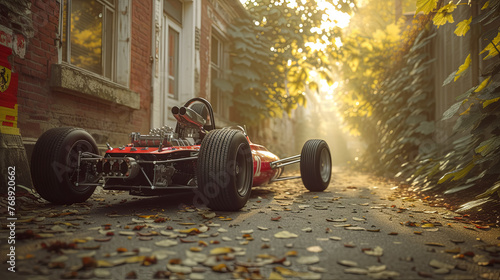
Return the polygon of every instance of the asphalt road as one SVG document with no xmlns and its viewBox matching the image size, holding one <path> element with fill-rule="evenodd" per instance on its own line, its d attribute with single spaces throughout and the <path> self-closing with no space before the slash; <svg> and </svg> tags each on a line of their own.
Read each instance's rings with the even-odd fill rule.
<svg viewBox="0 0 500 280">
<path fill-rule="evenodd" d="M 395 185 L 375 177 L 343 170 L 335 169 L 330 186 L 324 193 L 309 193 L 299 180 L 279 182 L 253 190 L 251 199 L 240 212 L 213 212 L 208 209 L 197 208 L 191 193 L 159 197 L 133 197 L 124 192 L 111 192 L 97 191 L 86 203 L 64 206 L 36 202 L 26 203 L 27 199 L 18 197 L 17 218 L 15 225 L 15 245 L 9 244 L 10 230 L 5 198 L 1 205 L 2 212 L 0 238 L 1 258 L 0 279 L 150 279 L 166 277 L 173 279 L 452 279 L 500 279 L 500 230 L 472 222 L 461 214 L 428 205 L 423 201 L 394 196 Z M 15 263 L 8 262 L 14 254 Z M 9 270 L 15 264 L 15 273 Z"/>
</svg>

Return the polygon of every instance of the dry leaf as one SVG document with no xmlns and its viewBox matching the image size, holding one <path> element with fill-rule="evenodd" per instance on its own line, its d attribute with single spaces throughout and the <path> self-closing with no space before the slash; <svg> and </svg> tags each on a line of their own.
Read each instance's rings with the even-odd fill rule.
<svg viewBox="0 0 500 280">
<path fill-rule="evenodd" d="M 189 228 L 191 229 L 179 230 L 180 233 L 189 234 L 196 234 L 201 233 L 198 228 Z"/>
<path fill-rule="evenodd" d="M 330 222 L 346 222 L 347 220 L 346 218 L 332 219 L 327 218 L 326 220 Z"/>
<path fill-rule="evenodd" d="M 383 254 L 383 249 L 381 247 L 377 246 L 372 250 L 365 250 L 364 253 L 368 255 L 375 256 L 382 256 Z"/>
<path fill-rule="evenodd" d="M 174 264 L 167 263 L 167 269 L 172 272 L 174 273 L 189 274 L 192 272 L 192 268 L 190 267 Z"/>
<path fill-rule="evenodd" d="M 226 264 L 224 263 L 220 263 L 222 264 L 218 264 L 212 267 L 212 270 L 216 272 L 228 272 L 228 268 Z"/>
<path fill-rule="evenodd" d="M 318 256 L 316 255 L 314 255 L 310 256 L 299 257 L 296 261 L 300 264 L 304 264 L 309 265 L 318 263 L 320 260 Z"/>
<path fill-rule="evenodd" d="M 366 229 L 362 227 L 345 227 L 346 230 L 361 231 L 365 231 Z"/>
<path fill-rule="evenodd" d="M 321 252 L 324 250 L 319 246 L 311 246 L 307 248 L 307 251 L 317 253 Z"/>
<path fill-rule="evenodd" d="M 210 250 L 209 254 L 212 255 L 218 255 L 230 253 L 234 252 L 234 249 L 230 247 L 217 247 L 219 248 L 215 248 L 211 250 Z"/>
<path fill-rule="evenodd" d="M 358 265 L 358 263 L 354 261 L 346 260 L 340 260 L 336 262 L 338 263 L 338 264 L 349 267 L 357 267 Z"/>
<path fill-rule="evenodd" d="M 344 272 L 349 274 L 364 275 L 368 274 L 368 270 L 366 269 L 353 267 L 351 268 L 344 269 Z"/>
<path fill-rule="evenodd" d="M 434 259 L 432 260 L 431 260 L 429 264 L 431 267 L 438 268 L 438 269 L 442 268 L 446 269 L 451 270 L 455 268 L 455 265 L 451 265 Z"/>
<path fill-rule="evenodd" d="M 282 231 L 277 233 L 274 236 L 274 237 L 279 238 L 285 239 L 290 238 L 295 238 L 299 236 L 293 233 L 291 233 L 287 231 Z"/>
<path fill-rule="evenodd" d="M 430 243 L 425 243 L 425 245 L 437 247 L 445 247 L 445 245 L 440 243 L 432 242 L 428 242 Z"/>
<path fill-rule="evenodd" d="M 168 247 L 173 246 L 178 244 L 178 242 L 176 241 L 171 240 L 167 239 L 163 240 L 160 241 L 156 242 L 155 241 L 155 245 L 163 247 Z"/>
</svg>

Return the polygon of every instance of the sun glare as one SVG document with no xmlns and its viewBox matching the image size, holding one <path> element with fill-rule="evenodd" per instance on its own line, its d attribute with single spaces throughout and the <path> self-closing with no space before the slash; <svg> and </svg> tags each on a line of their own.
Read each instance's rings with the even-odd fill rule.
<svg viewBox="0 0 500 280">
<path fill-rule="evenodd" d="M 328 1 L 326 0 L 315 0 L 317 4 L 318 9 L 324 11 L 324 13 L 320 26 L 311 28 L 311 32 L 322 35 L 322 41 L 309 42 L 305 45 L 315 51 L 324 51 L 328 45 L 334 45 L 339 49 L 342 45 L 340 37 L 330 38 L 326 35 L 330 35 L 335 28 L 346 28 L 349 24 L 351 18 L 349 14 L 340 11 L 336 8 L 339 4 L 339 0 Z M 303 5 L 307 3 L 308 0 L 278 0 L 274 1 L 274 5 L 282 5 L 286 4 L 287 7 L 299 10 L 303 10 Z M 258 0 L 239 0 L 244 5 L 251 2 L 252 3 L 258 2 Z M 260 25 L 260 22 L 255 22 L 256 25 Z M 300 32 L 302 32 L 301 28 Z"/>
</svg>

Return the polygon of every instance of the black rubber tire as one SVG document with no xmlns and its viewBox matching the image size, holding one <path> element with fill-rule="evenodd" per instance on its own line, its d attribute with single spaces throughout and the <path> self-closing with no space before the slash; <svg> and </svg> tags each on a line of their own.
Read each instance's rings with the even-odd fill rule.
<svg viewBox="0 0 500 280">
<path fill-rule="evenodd" d="M 34 187 L 41 197 L 55 204 L 68 204 L 84 202 L 93 194 L 95 187 L 81 186 L 77 186 L 73 183 L 76 179 L 76 172 L 78 160 L 78 151 L 95 153 L 96 155 L 98 152 L 97 146 L 92 136 L 84 130 L 79 128 L 64 127 L 62 128 L 54 128 L 47 131 L 39 138 L 34 147 L 31 162 L 31 174 Z"/>
<path fill-rule="evenodd" d="M 324 140 L 314 139 L 307 141 L 304 145 L 301 152 L 300 167 L 301 176 L 303 184 L 309 191 L 318 192 L 324 191 L 329 185 L 331 177 L 331 154 L 328 145 Z"/>
<path fill-rule="evenodd" d="M 241 209 L 247 202 L 250 196 L 253 182 L 253 160 L 248 140 L 241 131 L 227 129 L 221 130 L 217 129 L 209 132 L 202 142 L 197 163 L 197 169 L 196 174 L 198 183 L 199 193 L 208 207 L 214 210 L 231 211 L 235 211 Z"/>
</svg>

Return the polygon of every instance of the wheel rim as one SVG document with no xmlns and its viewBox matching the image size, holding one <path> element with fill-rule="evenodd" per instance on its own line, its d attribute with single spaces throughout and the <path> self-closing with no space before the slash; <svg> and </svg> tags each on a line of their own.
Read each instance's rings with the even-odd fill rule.
<svg viewBox="0 0 500 280">
<path fill-rule="evenodd" d="M 244 151 L 244 146 L 242 143 L 238 148 L 237 153 L 234 172 L 235 176 L 236 190 L 238 194 L 243 197 L 247 194 L 249 189 L 249 185 L 248 181 L 249 181 L 248 175 L 249 175 L 248 169 L 249 163 L 247 156 Z"/>
<path fill-rule="evenodd" d="M 94 149 L 91 143 L 85 140 L 77 140 L 71 147 L 68 153 L 66 160 L 66 166 L 68 166 L 67 172 L 69 180 L 72 184 L 74 189 L 80 191 L 85 191 L 89 186 L 79 186 L 76 184 L 79 176 L 80 181 L 85 177 L 86 169 L 84 165 L 80 165 L 80 170 L 78 173 L 78 164 L 79 152 L 88 152 L 95 153 Z"/>
<path fill-rule="evenodd" d="M 331 162 L 330 155 L 327 149 L 325 148 L 323 148 L 321 152 L 320 159 L 320 172 L 321 178 L 323 182 L 327 182 L 329 180 L 331 171 Z"/>
</svg>

